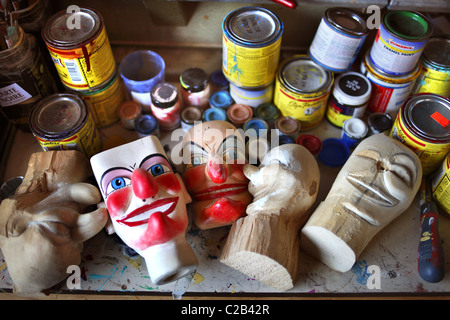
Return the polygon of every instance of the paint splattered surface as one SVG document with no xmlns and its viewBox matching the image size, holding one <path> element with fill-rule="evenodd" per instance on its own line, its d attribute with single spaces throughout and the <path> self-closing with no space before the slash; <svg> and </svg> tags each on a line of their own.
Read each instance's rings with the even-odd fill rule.
<svg viewBox="0 0 450 320">
<path fill-rule="evenodd" d="M 140 256 L 133 256 L 117 237 L 102 232 L 85 243 L 82 255 L 81 272 L 81 287 L 80 292 L 92 294 L 161 294 L 180 298 L 184 294 L 207 295 L 226 295 L 237 296 L 241 294 L 252 295 L 265 294 L 286 297 L 298 295 L 341 294 L 416 294 L 439 293 L 450 294 L 450 219 L 440 216 L 440 230 L 445 256 L 447 276 L 438 284 L 427 283 L 420 278 L 417 271 L 417 251 L 419 236 L 418 198 L 416 198 L 410 208 L 378 234 L 369 244 L 350 271 L 343 273 L 336 272 L 316 260 L 304 252 L 300 251 L 298 276 L 294 288 L 282 293 L 219 262 L 220 254 L 230 227 L 226 227 L 202 231 L 191 227 L 186 236 L 199 259 L 199 266 L 196 273 L 191 278 L 161 286 L 154 285 L 148 275 L 145 262 Z M 321 174 L 321 184 L 318 199 L 324 199 L 339 169 L 326 167 L 319 163 Z M 0 289 L 11 290 L 13 284 L 4 258 L 0 251 Z M 379 267 L 379 289 L 374 288 L 371 266 Z M 69 290 L 63 282 L 51 290 L 60 293 L 76 293 L 77 289 Z M 320 132 L 322 139 L 336 134 L 328 126 Z"/>
</svg>

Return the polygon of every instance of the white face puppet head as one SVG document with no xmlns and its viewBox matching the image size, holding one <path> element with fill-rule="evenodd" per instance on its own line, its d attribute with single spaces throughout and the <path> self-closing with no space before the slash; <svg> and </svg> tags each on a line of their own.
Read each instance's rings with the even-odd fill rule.
<svg viewBox="0 0 450 320">
<path fill-rule="evenodd" d="M 278 215 L 299 220 L 305 214 L 315 201 L 319 186 L 320 178 L 320 173 L 316 160 L 306 148 L 296 144 L 284 144 L 271 150 L 264 158 L 259 167 L 248 165 L 244 165 L 244 173 L 250 181 L 249 186 L 249 191 L 254 197 L 253 201 L 247 208 L 247 214 L 252 215 L 261 214 L 274 215 Z"/>
<path fill-rule="evenodd" d="M 165 261 L 162 257 L 167 255 L 170 250 L 163 250 L 164 245 L 168 246 L 174 243 L 181 243 L 192 257 L 188 259 L 190 264 L 196 264 L 196 257 L 184 237 L 188 222 L 186 205 L 191 199 L 185 188 L 180 175 L 174 172 L 169 162 L 159 139 L 154 136 L 149 136 L 121 146 L 107 150 L 92 157 L 91 162 L 92 168 L 107 207 L 115 231 L 123 241 L 146 259 L 150 275 L 154 283 L 159 284 L 165 283 L 167 277 L 172 281 L 176 276 L 170 270 L 171 266 L 164 265 Z M 158 267 L 156 262 L 149 262 L 157 255 L 162 265 Z M 172 261 L 168 256 L 166 261 Z M 182 272 L 188 273 L 187 269 Z"/>
</svg>

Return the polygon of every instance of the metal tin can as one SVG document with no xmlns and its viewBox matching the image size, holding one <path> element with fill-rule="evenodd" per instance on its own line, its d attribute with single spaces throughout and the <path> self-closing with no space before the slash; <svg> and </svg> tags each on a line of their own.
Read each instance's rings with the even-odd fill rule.
<svg viewBox="0 0 450 320">
<path fill-rule="evenodd" d="M 202 122 L 203 109 L 197 106 L 188 106 L 183 109 L 181 113 L 181 127 L 184 131 L 188 131 L 191 127 L 198 123 Z"/>
<path fill-rule="evenodd" d="M 227 119 L 227 115 L 225 110 L 218 108 L 207 108 L 203 113 L 203 114 L 202 118 L 204 122 L 217 120 L 226 121 Z"/>
<path fill-rule="evenodd" d="M 135 120 L 135 128 L 137 132 L 139 137 L 142 138 L 146 136 L 153 135 L 157 136 L 158 138 L 160 137 L 159 124 L 157 119 L 153 116 L 149 114 L 144 114 Z"/>
<path fill-rule="evenodd" d="M 388 74 L 399 75 L 405 75 L 411 73 L 415 68 L 425 46 L 432 33 L 432 24 L 423 14 L 413 11 L 405 11 L 400 10 L 396 11 L 388 11 L 384 13 L 381 19 L 381 23 L 370 51 L 370 59 L 374 66 L 383 72 Z"/>
<path fill-rule="evenodd" d="M 218 90 L 220 91 L 215 91 L 209 98 L 209 103 L 212 108 L 218 108 L 222 109 L 226 111 L 234 102 L 234 101 L 229 92 L 230 91 L 222 90 Z"/>
<path fill-rule="evenodd" d="M 249 90 L 242 88 L 236 86 L 230 83 L 230 92 L 231 96 L 235 102 L 241 104 L 245 104 L 255 108 L 262 103 L 271 102 L 273 97 L 273 87 L 274 89 L 273 83 L 268 86 L 254 90 Z"/>
<path fill-rule="evenodd" d="M 267 122 L 261 119 L 255 118 L 253 118 L 248 120 L 244 123 L 243 128 L 244 131 L 246 136 L 251 137 L 265 137 L 267 138 L 269 126 L 268 126 Z"/>
<path fill-rule="evenodd" d="M 422 65 L 422 71 L 418 78 L 412 91 L 414 93 L 434 93 L 442 96 L 449 97 L 450 95 L 450 36 L 445 37 L 432 37 L 428 42 L 421 57 Z"/>
<path fill-rule="evenodd" d="M 315 62 L 325 68 L 335 72 L 344 72 L 350 69 L 361 48 L 368 33 L 368 29 L 364 18 L 356 12 L 347 8 L 330 8 L 325 11 L 314 38 L 309 49 L 309 55 Z"/>
<path fill-rule="evenodd" d="M 42 29 L 42 36 L 53 60 L 57 71 L 63 84 L 67 87 L 74 90 L 80 90 L 97 89 L 112 78 L 116 71 L 116 65 L 110 44 L 101 15 L 93 9 L 81 8 L 78 13 L 68 13 L 65 11 L 61 11 L 51 17 Z M 68 29 L 69 19 L 73 19 L 72 14 L 78 16 L 80 23 L 80 28 Z"/>
<path fill-rule="evenodd" d="M 309 151 L 317 158 L 317 157 L 320 152 L 322 148 L 322 143 L 321 139 L 317 136 L 312 134 L 302 134 L 297 137 L 296 142 L 298 144 L 303 146 Z"/>
<path fill-rule="evenodd" d="M 102 87 L 100 89 L 93 91 L 92 90 L 86 91 L 78 91 L 78 92 L 71 90 L 71 92 L 79 95 L 86 101 L 88 105 L 95 124 L 99 129 L 113 124 L 119 121 L 118 108 L 122 102 L 124 102 L 126 98 L 126 90 L 122 80 L 116 73 L 113 78 Z"/>
<path fill-rule="evenodd" d="M 376 68 L 371 62 L 367 53 L 364 60 L 361 62 L 360 71 L 371 81 L 372 87 L 371 95 L 366 108 L 371 114 L 373 112 L 388 113 L 394 118 L 402 105 L 409 96 L 410 95 L 415 82 L 421 71 L 421 63 L 420 60 L 413 72 L 406 75 L 400 76 L 389 75 Z"/>
<path fill-rule="evenodd" d="M 267 9 L 263 8 L 250 6 L 241 8 L 233 11 L 226 15 L 222 23 L 223 37 L 223 42 L 222 69 L 224 74 L 229 81 L 239 87 L 244 88 L 262 88 L 267 86 L 273 82 L 277 69 L 280 55 L 281 41 L 283 30 L 283 23 L 274 13 Z"/>
<path fill-rule="evenodd" d="M 435 170 L 443 160 L 450 150 L 450 99 L 433 94 L 417 94 L 409 98 L 401 108 L 398 114 L 390 133 L 390 136 L 400 141 L 414 151 L 419 157 L 422 165 L 423 175 L 427 175 Z"/>
<path fill-rule="evenodd" d="M 30 128 L 33 134 L 37 139 L 44 151 L 55 150 L 79 150 L 89 158 L 102 150 L 102 142 L 87 105 L 85 101 L 77 95 L 68 93 L 57 93 L 49 96 L 40 101 L 33 110 L 30 116 Z"/>
<path fill-rule="evenodd" d="M 368 132 L 368 127 L 366 123 L 362 120 L 358 118 L 351 118 L 345 121 L 344 121 L 341 134 L 341 138 L 342 142 L 346 144 L 350 149 L 355 148 L 361 141 L 361 140 L 365 138 Z"/>
<path fill-rule="evenodd" d="M 227 116 L 231 123 L 232 123 L 238 128 L 242 127 L 242 126 L 245 122 L 253 117 L 253 110 L 250 106 L 243 104 L 234 104 L 228 108 L 227 111 Z"/>
<path fill-rule="evenodd" d="M 382 133 L 388 135 L 392 127 L 393 123 L 392 117 L 388 114 L 382 113 L 373 113 L 368 116 L 367 122 L 369 130 L 369 135 L 373 135 L 375 134 Z"/>
<path fill-rule="evenodd" d="M 342 127 L 344 122 L 348 119 L 353 118 L 362 118 L 364 115 L 369 98 L 370 100 L 371 88 L 371 82 L 363 75 L 356 72 L 348 72 L 340 75 L 335 80 L 334 87 L 331 95 L 329 101 L 326 116 L 329 121 L 334 125 L 338 127 Z"/>
<path fill-rule="evenodd" d="M 443 212 L 450 216 L 450 154 L 447 154 L 446 158 L 445 158 L 440 167 L 436 170 L 431 179 L 431 184 L 432 194 L 433 198 L 438 206 L 443 210 Z"/>
<path fill-rule="evenodd" d="M 268 102 L 258 105 L 255 111 L 255 116 L 258 118 L 262 119 L 267 122 L 270 128 L 273 128 L 277 119 L 279 119 L 281 113 L 277 107 L 273 104 Z"/>
<path fill-rule="evenodd" d="M 135 130 L 135 123 L 136 119 L 140 117 L 142 114 L 142 109 L 140 104 L 134 101 L 130 100 L 126 100 L 119 106 L 118 111 L 118 115 L 124 128 L 128 129 L 129 130 Z"/>
<path fill-rule="evenodd" d="M 274 92 L 274 103 L 279 109 L 283 115 L 292 117 L 300 121 L 302 130 L 309 130 L 319 125 L 323 118 L 326 110 L 328 98 L 334 81 L 333 73 L 324 69 L 313 61 L 306 55 L 296 55 L 283 61 L 277 74 Z"/>
<path fill-rule="evenodd" d="M 297 119 L 290 117 L 280 117 L 275 123 L 275 127 L 278 131 L 279 135 L 287 135 L 296 138 L 301 129 L 301 125 L 299 121 Z"/>
</svg>

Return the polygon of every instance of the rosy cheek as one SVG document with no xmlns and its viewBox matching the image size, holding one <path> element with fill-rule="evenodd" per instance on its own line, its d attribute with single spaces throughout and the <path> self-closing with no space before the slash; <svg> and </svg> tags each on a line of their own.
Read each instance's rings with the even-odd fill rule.
<svg viewBox="0 0 450 320">
<path fill-rule="evenodd" d="M 169 173 L 163 175 L 155 177 L 155 180 L 158 186 L 166 190 L 170 193 L 176 193 L 180 192 L 181 188 L 181 187 L 177 178 L 175 174 Z"/>
<path fill-rule="evenodd" d="M 130 201 L 132 197 L 132 190 L 131 185 L 130 187 L 126 187 L 113 192 L 106 198 L 106 203 L 110 216 L 114 218 L 121 216 L 125 212 L 129 205 Z"/>
<path fill-rule="evenodd" d="M 186 170 L 184 176 L 183 176 L 187 190 L 194 190 L 203 185 L 205 178 L 205 165 L 198 165 L 200 166 L 192 167 Z"/>
<path fill-rule="evenodd" d="M 229 167 L 231 172 L 231 176 L 241 181 L 246 181 L 248 180 L 246 176 L 244 175 L 243 170 L 243 164 L 230 164 Z"/>
</svg>

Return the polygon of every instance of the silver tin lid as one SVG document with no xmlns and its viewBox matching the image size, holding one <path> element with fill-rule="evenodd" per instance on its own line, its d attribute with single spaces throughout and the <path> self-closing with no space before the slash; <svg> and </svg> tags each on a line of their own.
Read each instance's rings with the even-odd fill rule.
<svg viewBox="0 0 450 320">
<path fill-rule="evenodd" d="M 423 59 L 428 62 L 435 66 L 442 68 L 450 68 L 450 36 L 445 37 L 434 37 L 430 38 L 423 52 Z"/>
<path fill-rule="evenodd" d="M 99 13 L 91 9 L 81 8 L 79 12 L 72 13 L 68 13 L 64 11 L 61 11 L 51 17 L 45 25 L 42 32 L 44 40 L 50 45 L 59 48 L 69 49 L 78 47 L 83 43 L 87 42 L 102 30 L 103 20 Z M 69 29 L 70 24 L 78 19 L 79 19 L 80 25 L 79 29 L 75 24 L 73 29 Z"/>
<path fill-rule="evenodd" d="M 326 10 L 325 15 L 326 20 L 333 26 L 337 29 L 356 36 L 362 36 L 368 34 L 368 29 L 366 25 L 366 20 L 356 12 L 350 9 L 346 8 L 338 8 L 331 8 Z"/>
<path fill-rule="evenodd" d="M 255 45 L 268 44 L 273 42 L 281 36 L 283 29 L 282 21 L 272 12 L 264 8 L 256 7 L 244 7 L 229 13 L 225 18 L 223 24 L 223 31 L 235 41 L 243 45 Z"/>
<path fill-rule="evenodd" d="M 413 127 L 413 131 L 420 134 L 420 136 L 427 138 L 435 142 L 447 143 L 450 142 L 450 100 L 441 96 L 434 94 L 419 94 L 410 98 L 405 105 L 405 120 L 409 125 Z"/>
<path fill-rule="evenodd" d="M 307 56 L 298 56 L 300 57 L 295 57 L 283 65 L 280 71 L 280 79 L 285 86 L 294 92 L 307 94 L 319 92 L 324 90 L 331 84 L 333 77 L 331 73 L 317 64 Z"/>
</svg>

